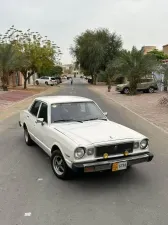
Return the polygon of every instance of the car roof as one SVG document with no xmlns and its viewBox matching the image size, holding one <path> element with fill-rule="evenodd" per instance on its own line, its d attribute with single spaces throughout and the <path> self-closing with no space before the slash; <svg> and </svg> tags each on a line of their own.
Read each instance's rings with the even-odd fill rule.
<svg viewBox="0 0 168 225">
<path fill-rule="evenodd" d="M 35 99 L 41 101 L 48 103 L 49 104 L 58 103 L 62 103 L 77 102 L 84 102 L 93 101 L 93 100 L 86 98 L 78 96 L 61 96 L 57 95 L 59 96 L 42 96 Z"/>
</svg>

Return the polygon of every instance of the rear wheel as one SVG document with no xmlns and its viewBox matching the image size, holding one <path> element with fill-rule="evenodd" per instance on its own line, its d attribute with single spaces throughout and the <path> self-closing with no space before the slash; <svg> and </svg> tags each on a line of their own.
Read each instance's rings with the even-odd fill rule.
<svg viewBox="0 0 168 225">
<path fill-rule="evenodd" d="M 123 91 L 124 94 L 129 94 L 130 93 L 130 89 L 127 87 L 125 87 Z"/>
<path fill-rule="evenodd" d="M 39 81 L 36 81 L 36 85 L 39 85 Z"/>
<path fill-rule="evenodd" d="M 25 127 L 24 130 L 24 138 L 27 145 L 29 146 L 33 145 L 33 140 L 31 138 L 27 129 L 27 127 Z"/>
<path fill-rule="evenodd" d="M 45 84 L 48 85 L 48 82 L 46 80 Z"/>
<path fill-rule="evenodd" d="M 70 179 L 72 175 L 72 171 L 67 165 L 62 154 L 59 150 L 57 150 L 53 152 L 51 159 L 51 163 L 52 169 L 55 175 L 60 179 L 65 180 Z"/>
</svg>

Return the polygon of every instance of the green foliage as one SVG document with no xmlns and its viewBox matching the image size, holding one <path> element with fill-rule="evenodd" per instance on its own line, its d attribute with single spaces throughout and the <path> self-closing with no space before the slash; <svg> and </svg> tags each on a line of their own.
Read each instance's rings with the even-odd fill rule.
<svg viewBox="0 0 168 225">
<path fill-rule="evenodd" d="M 48 71 L 52 70 L 55 66 L 57 60 L 58 60 L 61 53 L 58 47 L 54 43 L 47 39 L 47 37 L 43 38 L 38 32 L 31 32 L 30 29 L 25 32 L 15 29 L 13 25 L 5 34 L 6 35 L 1 35 L 0 42 L 1 47 L 0 48 L 0 68 L 2 76 L 7 79 L 6 73 L 10 71 L 10 70 L 22 72 L 24 79 L 24 88 L 26 88 L 27 80 L 35 73 L 39 73 L 42 71 Z M 2 60 L 2 54 L 4 58 Z M 4 80 L 1 81 L 4 83 Z M 6 54 L 3 53 L 6 52 Z"/>
<path fill-rule="evenodd" d="M 153 55 L 155 56 L 157 60 L 162 61 L 160 60 L 168 59 L 168 55 L 166 54 L 162 51 L 160 51 L 156 49 L 154 49 L 154 50 L 149 52 L 148 54 Z"/>
<path fill-rule="evenodd" d="M 80 68 L 86 72 L 93 77 L 94 83 L 95 83 L 97 75 L 101 70 L 105 71 L 106 68 L 108 63 L 112 60 L 118 55 L 120 51 L 122 46 L 122 42 L 120 36 L 119 36 L 115 33 L 111 33 L 106 29 L 98 29 L 98 30 L 91 31 L 93 30 L 87 30 L 79 36 L 76 37 L 74 43 L 74 47 L 71 48 L 71 54 L 75 57 L 77 64 L 80 64 Z"/>
<path fill-rule="evenodd" d="M 143 52 L 143 50 L 139 50 L 135 47 L 133 47 L 131 51 L 128 51 L 124 50 L 121 55 L 117 60 L 118 67 L 121 74 L 125 76 L 126 76 L 130 83 L 130 94 L 134 95 L 135 94 L 136 94 L 137 85 L 141 78 L 146 76 L 157 70 L 158 64 L 155 57 L 153 55 L 149 54 L 144 55 Z"/>
<path fill-rule="evenodd" d="M 46 68 L 40 71 L 39 76 L 39 77 L 44 76 L 61 76 L 63 72 L 63 70 L 61 66 L 55 66 L 50 69 L 46 69 Z"/>
</svg>

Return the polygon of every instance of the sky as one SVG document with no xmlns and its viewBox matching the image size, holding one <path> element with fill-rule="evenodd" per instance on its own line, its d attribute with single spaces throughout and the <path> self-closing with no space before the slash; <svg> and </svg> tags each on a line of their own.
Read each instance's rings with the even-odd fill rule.
<svg viewBox="0 0 168 225">
<path fill-rule="evenodd" d="M 108 28 L 111 32 L 115 32 L 122 37 L 124 48 L 129 49 L 134 45 L 140 48 L 145 45 L 156 45 L 160 50 L 164 44 L 168 44 L 168 31 L 167 27 L 168 15 L 168 0 L 0 0 L 0 33 L 4 33 L 12 24 L 18 29 L 26 30 L 30 29 L 35 32 L 39 32 L 43 36 L 48 36 L 49 39 L 53 41 L 60 47 L 63 54 L 61 60 L 63 64 L 72 63 L 72 58 L 69 52 L 69 48 L 73 43 L 75 36 L 83 32 L 87 29 Z"/>
</svg>

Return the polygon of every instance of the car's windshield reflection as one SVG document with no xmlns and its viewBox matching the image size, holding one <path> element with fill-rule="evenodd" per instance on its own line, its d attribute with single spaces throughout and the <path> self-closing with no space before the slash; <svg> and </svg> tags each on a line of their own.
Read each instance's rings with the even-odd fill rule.
<svg viewBox="0 0 168 225">
<path fill-rule="evenodd" d="M 94 102 L 74 102 L 70 103 L 56 103 L 51 105 L 51 123 L 62 122 L 81 122 L 93 120 L 107 120 L 107 119 L 103 113 L 97 106 Z"/>
</svg>

